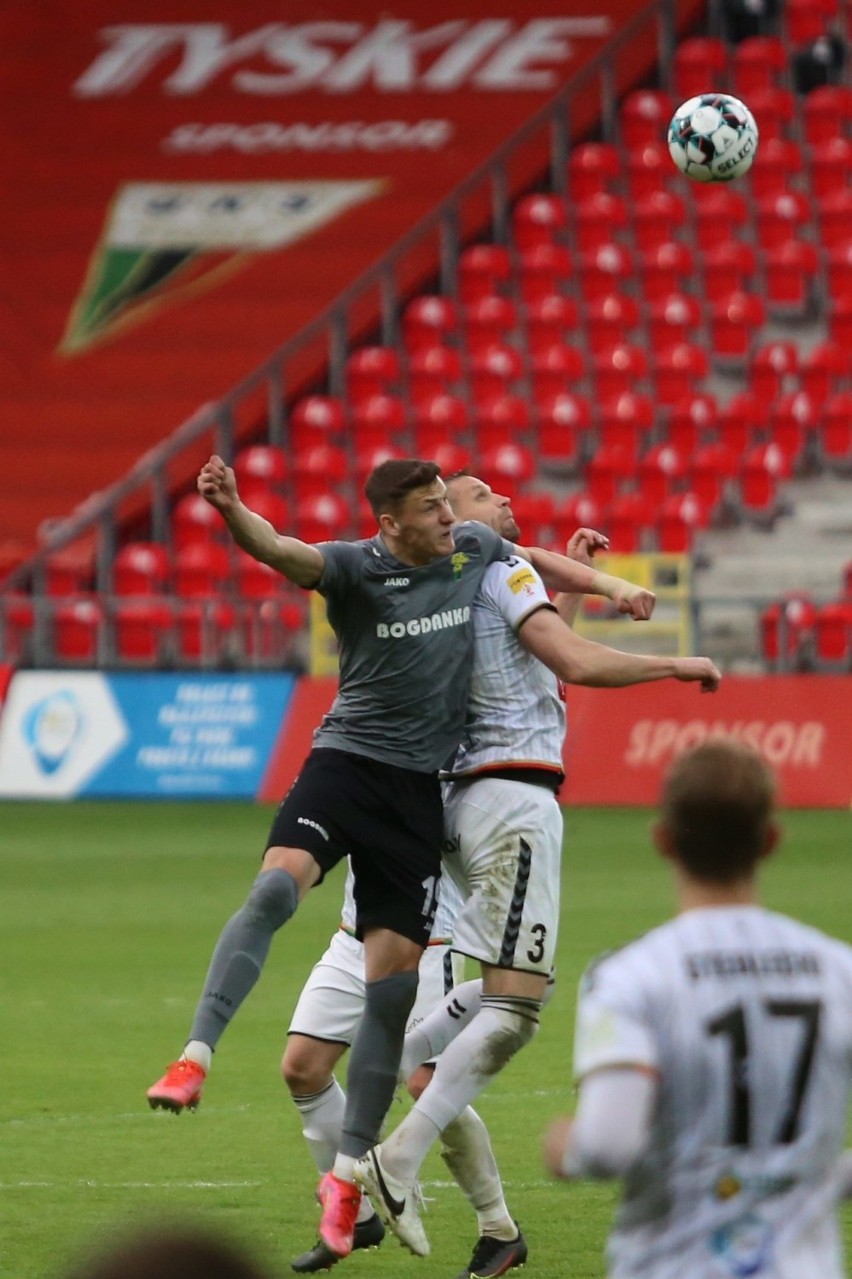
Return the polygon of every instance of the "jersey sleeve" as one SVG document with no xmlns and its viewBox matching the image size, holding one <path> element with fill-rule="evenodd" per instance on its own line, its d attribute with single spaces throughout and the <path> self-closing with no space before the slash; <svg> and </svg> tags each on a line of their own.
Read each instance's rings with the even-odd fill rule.
<svg viewBox="0 0 852 1279">
<path fill-rule="evenodd" d="M 492 564 L 485 579 L 482 593 L 513 631 L 517 632 L 524 620 L 534 611 L 542 607 L 553 608 L 546 589 L 536 570 L 525 560 L 514 555 L 508 559 Z"/>
<path fill-rule="evenodd" d="M 358 544 L 342 541 L 331 541 L 316 544 L 324 559 L 323 571 L 315 589 L 325 597 L 337 595 L 351 587 L 359 576 L 362 562 L 362 554 Z"/>
<path fill-rule="evenodd" d="M 629 974 L 629 958 L 623 953 L 595 969 L 593 979 L 587 974 L 581 984 L 575 1030 L 574 1055 L 574 1076 L 577 1082 L 592 1071 L 608 1067 L 631 1066 L 654 1070 L 658 1063 L 658 1054 L 650 1021 L 636 982 Z"/>
</svg>

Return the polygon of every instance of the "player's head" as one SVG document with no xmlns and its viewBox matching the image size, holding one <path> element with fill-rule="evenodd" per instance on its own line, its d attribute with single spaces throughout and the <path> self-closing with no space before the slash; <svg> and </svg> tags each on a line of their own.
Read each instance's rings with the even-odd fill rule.
<svg viewBox="0 0 852 1279">
<path fill-rule="evenodd" d="M 391 459 L 378 465 L 367 478 L 365 492 L 382 534 L 390 549 L 402 560 L 413 565 L 422 564 L 452 552 L 454 548 L 452 529 L 454 516 L 447 499 L 446 487 L 440 476 L 440 467 L 434 462 L 415 459 Z"/>
<path fill-rule="evenodd" d="M 654 834 L 663 853 L 677 864 L 695 881 L 728 886 L 751 878 L 760 859 L 771 851 L 778 839 L 778 829 L 774 821 L 775 783 L 771 770 L 759 754 L 750 747 L 729 738 L 713 738 L 677 757 L 664 782 L 661 799 L 661 817 Z"/>
<path fill-rule="evenodd" d="M 517 541 L 521 534 L 513 514 L 510 499 L 493 491 L 487 483 L 465 471 L 458 471 L 446 479 L 448 497 L 454 513 L 458 521 L 477 520 L 486 524 L 509 541 Z"/>
<path fill-rule="evenodd" d="M 84 1260 L 73 1271 L 69 1279 L 148 1279 L 155 1274 L 160 1279 L 203 1279 L 214 1274 L 220 1279 L 264 1279 L 265 1274 L 250 1255 L 244 1252 L 242 1245 L 198 1227 L 175 1225 L 142 1229 L 118 1237 Z"/>
</svg>

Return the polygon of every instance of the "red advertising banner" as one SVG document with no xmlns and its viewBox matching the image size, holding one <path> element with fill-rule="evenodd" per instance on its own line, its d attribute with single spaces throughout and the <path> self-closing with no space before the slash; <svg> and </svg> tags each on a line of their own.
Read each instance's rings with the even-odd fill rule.
<svg viewBox="0 0 852 1279">
<path fill-rule="evenodd" d="M 120 477 L 133 461 L 204 403 L 221 395 L 300 329 L 519 127 L 644 7 L 644 0 L 511 0 L 507 2 L 435 0 L 426 12 L 416 0 L 326 0 L 319 10 L 305 1 L 258 0 L 249 7 L 230 0 L 85 0 L 66 6 L 9 0 L 0 13 L 0 101 L 5 127 L 0 143 L 6 195 L 0 213 L 0 464 L 5 480 L 0 539 L 32 542 L 41 519 L 66 515 L 75 502 Z M 647 71 L 657 55 L 651 16 L 616 69 L 624 87 Z M 589 92 L 571 115 L 574 130 L 593 124 L 597 95 Z M 698 0 L 677 0 L 681 21 L 698 9 Z"/>
<path fill-rule="evenodd" d="M 765 756 L 779 776 L 782 805 L 789 807 L 849 807 L 852 803 L 852 678 L 842 676 L 728 677 L 716 695 L 701 695 L 694 686 L 669 681 L 616 690 L 569 687 L 567 694 L 569 726 L 565 750 L 566 782 L 559 797 L 566 804 L 655 805 L 663 773 L 676 754 L 714 734 L 732 735 L 751 744 Z M 335 679 L 302 679 L 291 702 L 258 798 L 277 803 L 293 780 L 307 752 L 314 729 L 334 698 Z"/>
<path fill-rule="evenodd" d="M 618 690 L 567 689 L 569 724 L 565 753 L 567 780 L 560 797 L 568 804 L 654 805 L 664 771 L 676 754 L 714 734 L 733 735 L 757 748 L 779 774 L 781 804 L 790 807 L 849 807 L 852 803 L 852 677 L 789 676 L 726 678 L 715 695 L 701 695 L 694 687 L 669 681 Z"/>
</svg>

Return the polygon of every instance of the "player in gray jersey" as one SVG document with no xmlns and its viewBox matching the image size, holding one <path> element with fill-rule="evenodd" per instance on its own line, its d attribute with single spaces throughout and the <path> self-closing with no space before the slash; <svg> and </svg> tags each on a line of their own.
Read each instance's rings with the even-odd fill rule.
<svg viewBox="0 0 852 1279">
<path fill-rule="evenodd" d="M 608 1274 L 616 1279 L 842 1279 L 844 1272 L 836 1209 L 839 1198 L 852 1196 L 851 1152 L 841 1153 L 852 1086 L 852 947 L 758 904 L 755 872 L 778 843 L 772 774 L 755 751 L 731 739 L 716 739 L 678 757 L 665 783 L 654 842 L 673 870 L 679 911 L 676 918 L 589 967 L 580 989 L 573 1066 L 580 1090 L 576 1116 L 555 1122 L 545 1140 L 545 1161 L 556 1177 L 624 1177 L 624 1197 L 608 1245 Z"/>
<path fill-rule="evenodd" d="M 454 930 L 454 949 L 480 962 L 483 979 L 482 1002 L 467 1022 L 451 1014 L 430 1018 L 406 1040 L 404 1071 L 443 1050 L 448 1032 L 458 1035 L 439 1058 L 433 1081 L 394 1133 L 356 1164 L 356 1176 L 390 1227 L 414 1253 L 425 1254 L 429 1247 L 411 1190 L 426 1153 L 442 1132 L 535 1033 L 548 975 L 553 965 L 560 906 L 559 893 L 563 822 L 555 794 L 561 781 L 565 717 L 561 681 L 611 688 L 669 677 L 696 684 L 704 691 L 714 691 L 721 677 L 712 662 L 702 657 L 672 658 L 623 653 L 579 637 L 559 617 L 536 571 L 526 560 L 511 555 L 489 566 L 473 608 L 475 640 L 471 691 L 463 737 L 445 785 L 445 864 L 467 897 Z M 472 475 L 449 478 L 450 500 L 458 517 L 486 522 L 511 541 L 519 535 L 509 500 Z M 497 1233 L 479 1239 L 468 1269 L 475 1274 L 499 1274 L 517 1264 L 526 1247 L 515 1223 L 507 1219 Z M 571 553 L 606 541 L 591 530 L 580 530 Z"/>
<path fill-rule="evenodd" d="M 346 855 L 354 868 L 358 936 L 365 946 L 365 1011 L 351 1049 L 341 1151 L 318 1189 L 324 1210 L 319 1235 L 337 1257 L 352 1249 L 360 1193 L 351 1178 L 355 1160 L 373 1144 L 393 1094 L 406 1022 L 417 990 L 417 966 L 431 930 L 441 869 L 442 811 L 437 770 L 455 750 L 462 730 L 473 647 L 472 604 L 489 564 L 515 553 L 537 562 L 553 588 L 604 594 L 634 616 L 649 616 L 654 596 L 641 589 L 545 551 L 522 551 L 481 523 L 456 527 L 437 464 L 415 460 L 387 461 L 370 473 L 365 490 L 380 528 L 374 539 L 311 545 L 281 534 L 240 502 L 232 469 L 214 455 L 199 473 L 198 490 L 222 515 L 237 545 L 297 584 L 322 593 L 341 648 L 340 692 L 315 736 L 313 748 L 272 823 L 261 870 L 242 909 L 228 922 L 216 945 L 184 1053 L 148 1091 L 149 1104 L 174 1111 L 197 1106 L 213 1052 L 227 1024 L 257 981 L 275 932 L 292 916 L 304 894 Z"/>
</svg>

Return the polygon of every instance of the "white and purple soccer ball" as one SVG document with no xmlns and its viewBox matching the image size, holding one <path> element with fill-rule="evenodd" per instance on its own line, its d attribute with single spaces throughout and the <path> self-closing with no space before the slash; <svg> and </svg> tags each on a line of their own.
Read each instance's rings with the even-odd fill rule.
<svg viewBox="0 0 852 1279">
<path fill-rule="evenodd" d="M 747 105 L 728 93 L 702 93 L 686 101 L 675 112 L 668 129 L 667 139 L 669 150 L 676 167 L 690 179 L 701 182 L 728 182 L 745 174 L 753 164 L 758 144 L 758 127 Z"/>
</svg>

